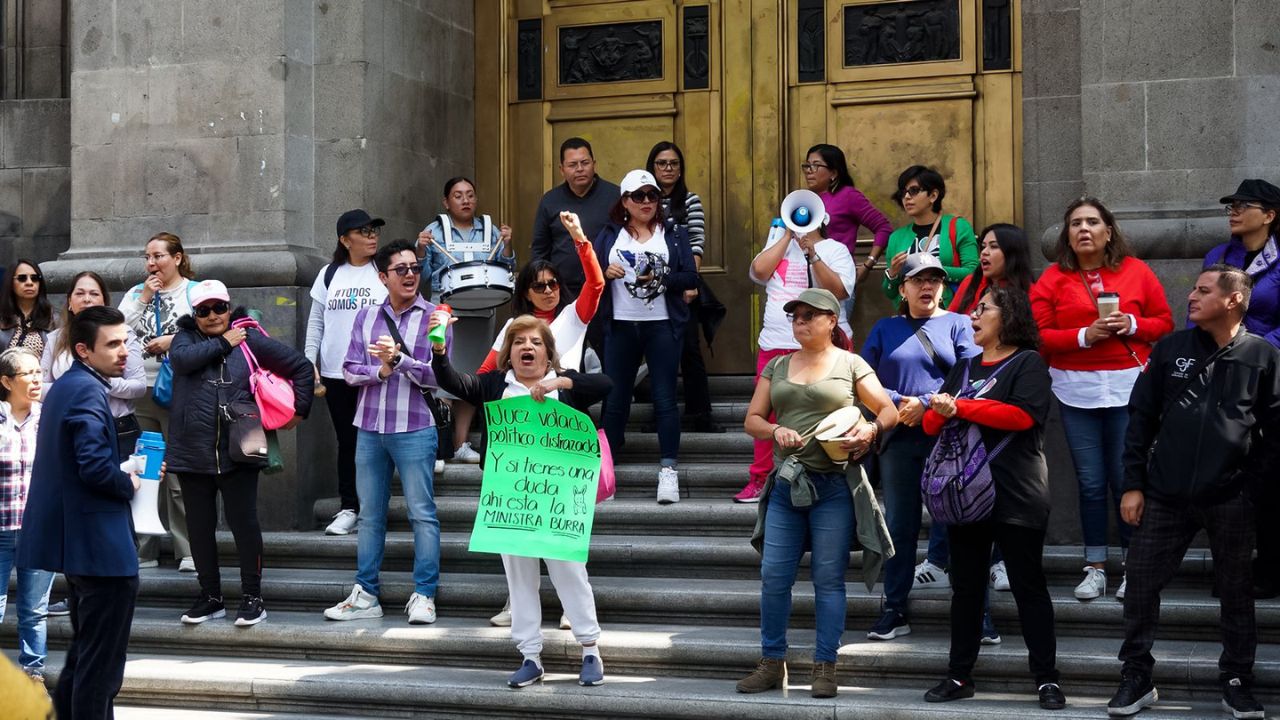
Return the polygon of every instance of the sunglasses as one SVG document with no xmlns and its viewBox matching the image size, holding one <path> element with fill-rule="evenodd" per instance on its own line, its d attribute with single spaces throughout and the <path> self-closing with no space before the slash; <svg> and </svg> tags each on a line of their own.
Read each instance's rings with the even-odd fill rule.
<svg viewBox="0 0 1280 720">
<path fill-rule="evenodd" d="M 903 189 L 902 194 L 906 197 L 915 197 L 915 196 L 926 192 L 925 188 L 918 186 L 910 186 Z"/>
<path fill-rule="evenodd" d="M 554 291 L 558 289 L 559 285 L 559 281 L 554 279 L 546 281 L 538 281 L 531 284 L 531 289 L 536 292 L 543 293 Z"/>
<path fill-rule="evenodd" d="M 21 283 L 30 282 L 37 283 L 42 281 L 42 276 L 38 274 L 17 274 L 13 276 L 17 282 L 23 282 Z"/>
<path fill-rule="evenodd" d="M 633 201 L 637 203 L 655 202 L 659 200 L 660 196 L 657 191 L 652 189 L 645 190 L 641 189 L 632 192 L 626 195 Z"/>
<path fill-rule="evenodd" d="M 785 313 L 789 322 L 794 323 L 798 321 L 806 324 L 812 321 L 817 317 L 828 315 L 832 315 L 832 313 L 821 311 L 803 311 L 792 313 Z"/>
<path fill-rule="evenodd" d="M 401 277 L 404 277 L 409 274 L 420 275 L 423 270 L 423 266 L 418 263 L 410 265 L 402 265 L 391 268 L 386 272 L 393 273 Z"/>
<path fill-rule="evenodd" d="M 193 309 L 193 314 L 199 318 L 205 318 L 212 314 L 221 315 L 227 313 L 230 309 L 230 303 L 223 301 L 218 301 L 213 303 L 203 304 L 198 306 Z"/>
</svg>

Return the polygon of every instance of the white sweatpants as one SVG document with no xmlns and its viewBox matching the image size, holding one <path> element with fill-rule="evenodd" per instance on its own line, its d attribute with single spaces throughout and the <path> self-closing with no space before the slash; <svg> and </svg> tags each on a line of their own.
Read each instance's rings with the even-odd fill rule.
<svg viewBox="0 0 1280 720">
<path fill-rule="evenodd" d="M 541 563 L 545 562 L 548 573 L 578 642 L 584 644 L 597 642 L 600 634 L 593 593 L 584 563 L 525 557 L 503 554 L 502 559 L 508 584 L 512 619 L 511 636 L 523 656 L 539 655 L 544 644 L 541 630 L 542 614 L 540 595 Z"/>
</svg>

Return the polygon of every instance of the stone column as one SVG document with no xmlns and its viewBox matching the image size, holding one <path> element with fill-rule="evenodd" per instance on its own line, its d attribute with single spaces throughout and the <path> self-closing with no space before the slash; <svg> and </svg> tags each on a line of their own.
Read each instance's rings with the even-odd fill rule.
<svg viewBox="0 0 1280 720">
<path fill-rule="evenodd" d="M 182 237 L 199 278 L 218 278 L 232 288 L 233 301 L 260 308 L 274 338 L 302 347 L 311 283 L 335 246 L 334 224 L 339 213 L 358 206 L 389 219 L 389 236 L 414 236 L 435 211 L 437 188 L 447 176 L 472 172 L 471 10 L 468 4 L 441 0 L 410 2 L 391 0 L 70 0 L 72 201 L 70 248 L 45 270 L 56 285 L 82 269 L 96 269 L 118 291 L 143 279 L 142 249 L 148 237 L 164 229 Z M 313 527 L 313 500 L 336 493 L 332 431 L 321 400 L 301 431 L 281 435 L 287 451 L 286 474 L 262 483 L 263 523 L 270 527 Z"/>
</svg>

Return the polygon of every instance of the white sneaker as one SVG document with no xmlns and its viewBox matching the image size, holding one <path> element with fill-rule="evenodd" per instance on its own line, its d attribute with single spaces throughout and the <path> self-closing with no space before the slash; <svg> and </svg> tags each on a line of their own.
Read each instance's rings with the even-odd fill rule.
<svg viewBox="0 0 1280 720">
<path fill-rule="evenodd" d="M 571 630 L 572 628 L 571 624 L 566 614 L 565 616 L 563 613 L 560 619 L 559 628 L 563 630 Z"/>
<path fill-rule="evenodd" d="M 444 460 L 439 460 L 439 459 L 435 461 L 434 467 L 434 471 L 433 475 L 437 477 L 444 473 L 446 464 Z"/>
<path fill-rule="evenodd" d="M 465 442 L 455 450 L 452 462 L 457 463 L 478 464 L 481 459 L 480 454 L 473 448 L 469 442 Z"/>
<path fill-rule="evenodd" d="M 674 468 L 666 467 L 662 467 L 659 473 L 656 497 L 657 503 L 663 505 L 680 502 L 678 479 L 678 473 Z"/>
<path fill-rule="evenodd" d="M 916 566 L 912 590 L 945 589 L 951 588 L 948 572 L 927 559 Z"/>
<path fill-rule="evenodd" d="M 1089 600 L 1097 598 L 1104 594 L 1106 590 L 1106 575 L 1105 570 L 1089 566 L 1084 567 L 1085 577 L 1074 590 L 1075 597 L 1080 600 Z"/>
<path fill-rule="evenodd" d="M 405 607 L 405 611 L 409 618 L 409 624 L 430 624 L 436 622 L 437 616 L 434 598 L 425 596 L 414 591 Z"/>
<path fill-rule="evenodd" d="M 1118 600 L 1122 601 L 1124 600 L 1127 587 L 1127 572 L 1122 577 L 1122 581 L 1116 592 L 1115 597 Z"/>
<path fill-rule="evenodd" d="M 365 590 L 357 583 L 350 594 L 340 603 L 324 611 L 324 615 L 327 619 L 341 621 L 383 617 L 383 611 L 378 598 Z"/>
<path fill-rule="evenodd" d="M 180 573 L 194 573 L 198 571 L 192 557 L 188 556 L 181 559 L 178 569 Z"/>
<path fill-rule="evenodd" d="M 326 528 L 325 535 L 347 535 L 356 529 L 358 519 L 358 515 L 355 511 L 348 509 L 343 509 L 334 515 L 333 521 Z"/>
<path fill-rule="evenodd" d="M 1009 591 L 1011 587 L 1008 576 L 1005 563 L 1004 561 L 1000 561 L 991 566 L 990 571 L 990 583 L 992 588 L 998 591 Z"/>
<path fill-rule="evenodd" d="M 489 621 L 491 625 L 498 627 L 511 627 L 512 621 L 509 597 L 502 610 L 498 613 L 491 617 Z"/>
</svg>

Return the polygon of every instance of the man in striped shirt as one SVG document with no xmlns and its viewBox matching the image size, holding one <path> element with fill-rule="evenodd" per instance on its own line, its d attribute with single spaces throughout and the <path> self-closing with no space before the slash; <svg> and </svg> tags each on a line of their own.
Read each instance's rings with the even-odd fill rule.
<svg viewBox="0 0 1280 720">
<path fill-rule="evenodd" d="M 381 616 L 379 573 L 384 551 L 392 472 L 398 469 L 414 537 L 413 592 L 405 609 L 411 624 L 427 624 L 436 621 L 435 596 L 439 578 L 440 531 L 433 489 L 433 475 L 437 446 L 437 430 L 421 389 L 437 387 L 431 367 L 431 344 L 427 337 L 428 319 L 436 307 L 418 294 L 422 266 L 411 243 L 400 239 L 379 250 L 373 258 L 380 279 L 389 291 L 384 303 L 363 308 L 357 313 L 343 367 L 344 379 L 359 392 L 354 425 L 358 428 L 355 463 L 357 492 L 360 501 L 357 582 L 347 599 L 325 611 L 325 618 L 342 621 Z"/>
</svg>

